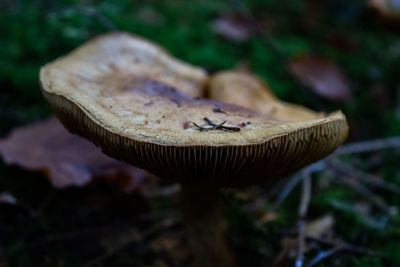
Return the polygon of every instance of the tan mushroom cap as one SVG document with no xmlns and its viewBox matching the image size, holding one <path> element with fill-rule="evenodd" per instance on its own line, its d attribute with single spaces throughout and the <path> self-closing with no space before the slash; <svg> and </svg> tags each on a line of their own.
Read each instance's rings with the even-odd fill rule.
<svg viewBox="0 0 400 267">
<path fill-rule="evenodd" d="M 212 76 L 209 81 L 208 92 L 209 97 L 216 100 L 234 104 L 249 108 L 253 110 L 257 111 L 266 116 L 272 116 L 279 120 L 290 122 L 312 120 L 325 117 L 324 114 L 318 113 L 301 106 L 281 101 L 275 96 L 270 88 L 262 81 L 254 75 L 240 71 L 222 71 Z"/>
<path fill-rule="evenodd" d="M 43 67 L 40 76 L 44 95 L 56 112 L 61 120 L 70 130 L 86 137 L 101 147 L 105 153 L 115 158 L 123 160 L 161 176 L 185 183 L 200 182 L 207 182 L 222 186 L 229 186 L 258 183 L 267 177 L 283 175 L 328 155 L 344 141 L 347 135 L 347 124 L 343 115 L 339 112 L 326 117 L 300 121 L 288 121 L 259 113 L 239 106 L 197 97 L 196 91 L 200 92 L 206 78 L 200 69 L 181 63 L 148 42 L 126 34 L 113 34 L 97 38 L 63 58 L 57 60 Z M 203 118 L 207 118 L 216 123 L 221 123 L 232 128 L 201 131 L 195 124 L 201 127 L 209 127 Z M 143 56 L 139 64 L 127 59 Z M 145 60 L 151 60 L 151 64 Z"/>
<path fill-rule="evenodd" d="M 158 81 L 171 86 L 176 86 L 181 91 L 193 97 L 198 97 L 203 95 L 203 89 L 208 77 L 203 69 L 190 65 L 172 57 L 169 53 L 162 48 L 142 38 L 124 33 L 113 33 L 95 38 L 74 51 L 67 56 L 52 63 L 53 74 L 53 79 L 61 78 L 60 85 L 64 87 L 79 87 L 84 83 L 96 90 L 99 84 L 105 88 L 98 94 L 105 94 L 109 93 L 113 94 L 112 90 L 106 91 L 107 86 L 115 86 L 115 82 L 124 82 L 127 78 L 135 82 L 137 77 L 145 77 L 151 80 Z M 68 79 L 64 79 L 68 73 Z"/>
</svg>

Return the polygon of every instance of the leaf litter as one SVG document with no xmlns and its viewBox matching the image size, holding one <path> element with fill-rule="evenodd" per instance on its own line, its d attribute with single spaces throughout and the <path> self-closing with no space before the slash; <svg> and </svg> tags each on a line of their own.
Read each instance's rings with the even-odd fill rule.
<svg viewBox="0 0 400 267">
<path fill-rule="evenodd" d="M 8 164 L 13 164 L 28 170 L 37 171 L 44 173 L 55 187 L 60 189 L 71 186 L 76 186 L 80 187 L 86 185 L 96 179 L 105 179 L 117 184 L 125 191 L 139 190 L 140 191 L 145 190 L 151 176 L 143 170 L 134 167 L 126 163 L 115 160 L 103 154 L 99 148 L 85 139 L 70 133 L 61 125 L 56 118 L 52 117 L 47 120 L 20 127 L 14 130 L 9 137 L 0 140 L 0 154 L 3 158 L 4 162 Z"/>
<path fill-rule="evenodd" d="M 345 75 L 339 67 L 334 63 L 320 56 L 308 55 L 304 55 L 294 58 L 290 61 L 288 67 L 291 74 L 301 83 L 310 89 L 314 93 L 328 100 L 338 102 L 348 102 L 352 100 L 352 95 L 348 81 Z"/>
</svg>

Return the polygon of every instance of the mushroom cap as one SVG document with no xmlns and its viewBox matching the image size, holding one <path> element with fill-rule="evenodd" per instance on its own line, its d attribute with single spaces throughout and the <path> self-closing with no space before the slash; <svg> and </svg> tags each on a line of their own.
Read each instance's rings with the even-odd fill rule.
<svg viewBox="0 0 400 267">
<path fill-rule="evenodd" d="M 347 125 L 345 117 L 339 112 L 323 117 L 306 120 L 289 121 L 242 107 L 213 100 L 196 97 L 200 93 L 207 78 L 202 70 L 178 61 L 147 41 L 125 34 L 112 34 L 97 38 L 65 57 L 48 64 L 41 69 L 40 78 L 44 95 L 60 119 L 68 129 L 89 139 L 102 148 L 103 152 L 115 158 L 123 160 L 163 177 L 184 183 L 211 183 L 218 186 L 233 186 L 254 184 L 264 181 L 269 177 L 279 177 L 322 158 L 334 151 L 347 137 Z M 225 123 L 226 128 L 218 127 L 203 131 L 201 127 L 210 128 L 203 118 L 207 118 L 217 124 Z M 142 58 L 139 62 L 132 58 Z"/>
<path fill-rule="evenodd" d="M 51 65 L 53 69 L 51 78 L 55 79 L 59 79 L 59 86 L 66 87 L 80 87 L 81 83 L 91 87 L 90 89 L 98 90 L 97 86 L 102 85 L 102 91 L 98 91 L 98 94 L 113 96 L 114 92 L 112 86 L 116 86 L 120 82 L 126 82 L 127 78 L 133 83 L 144 77 L 153 80 L 158 81 L 164 84 L 177 87 L 182 92 L 194 97 L 199 97 L 204 95 L 203 88 L 208 78 L 206 73 L 203 69 L 190 65 L 172 57 L 169 53 L 162 48 L 140 37 L 124 33 L 117 32 L 97 37 L 83 45 L 71 53 L 67 56 L 55 61 Z M 122 90 L 129 90 L 129 88 L 118 88 Z M 43 72 L 47 72 L 45 67 Z M 81 89 L 85 92 L 86 88 Z"/>
</svg>

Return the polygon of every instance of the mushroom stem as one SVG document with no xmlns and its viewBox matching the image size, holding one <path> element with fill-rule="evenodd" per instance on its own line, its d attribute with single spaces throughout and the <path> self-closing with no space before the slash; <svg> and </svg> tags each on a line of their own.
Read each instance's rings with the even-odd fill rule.
<svg viewBox="0 0 400 267">
<path fill-rule="evenodd" d="M 209 186 L 195 185 L 193 186 L 183 186 L 181 190 L 181 207 L 186 227 L 187 240 L 194 262 L 193 267 L 232 267 L 236 266 L 233 254 L 226 241 L 225 236 L 226 225 L 220 204 L 220 189 Z"/>
</svg>

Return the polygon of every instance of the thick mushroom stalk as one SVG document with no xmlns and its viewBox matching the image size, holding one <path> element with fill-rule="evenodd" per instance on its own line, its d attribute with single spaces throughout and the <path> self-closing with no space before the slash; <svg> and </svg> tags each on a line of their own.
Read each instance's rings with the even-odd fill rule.
<svg viewBox="0 0 400 267">
<path fill-rule="evenodd" d="M 235 267 L 234 255 L 226 240 L 225 234 L 227 225 L 225 221 L 220 203 L 220 193 L 218 188 L 205 185 L 199 185 L 195 186 L 183 186 L 180 197 L 180 202 L 182 214 L 184 218 L 188 244 L 192 252 L 194 267 Z"/>
<path fill-rule="evenodd" d="M 64 125 L 70 130 L 87 138 L 102 148 L 103 152 L 110 156 L 130 163 L 171 181 L 183 184 L 182 199 L 182 209 L 190 235 L 189 239 L 198 266 L 234 266 L 233 258 L 224 238 L 224 225 L 218 204 L 218 188 L 244 186 L 261 183 L 268 179 L 280 177 L 329 155 L 347 138 L 347 121 L 341 112 L 337 112 L 326 116 L 279 101 L 271 94 L 259 92 L 265 90 L 257 79 L 233 75 L 220 79 L 218 75 L 210 80 L 212 95 L 220 101 L 199 98 L 203 95 L 202 90 L 208 79 L 204 71 L 174 59 L 161 49 L 139 38 L 120 33 L 97 38 L 67 56 L 48 64 L 41 69 L 40 78 L 44 95 Z M 227 104 L 221 101 L 230 101 L 227 96 L 244 92 L 243 99 L 252 98 L 253 93 L 247 94 L 250 89 L 258 99 L 257 108 L 249 102 L 231 101 L 242 105 Z M 225 94 L 227 88 L 238 88 L 234 92 Z M 263 108 L 264 104 L 271 107 Z"/>
</svg>

